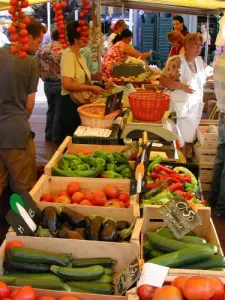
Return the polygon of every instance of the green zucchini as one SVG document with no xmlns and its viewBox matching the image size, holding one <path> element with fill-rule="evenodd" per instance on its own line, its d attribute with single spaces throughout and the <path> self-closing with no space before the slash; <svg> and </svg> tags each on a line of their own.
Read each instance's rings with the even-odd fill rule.
<svg viewBox="0 0 225 300">
<path fill-rule="evenodd" d="M 51 269 L 51 271 L 60 277 L 66 280 L 73 280 L 86 281 L 90 281 L 99 279 L 103 276 L 105 272 L 103 267 L 101 266 L 94 266 L 83 268 L 75 268 L 61 267 L 53 265 L 50 269 Z"/>
<path fill-rule="evenodd" d="M 166 234 L 171 235 L 171 234 L 173 235 L 172 231 L 169 229 L 170 228 L 166 226 L 166 227 L 161 228 L 155 231 L 157 232 L 154 232 L 161 235 L 165 235 L 166 237 Z M 189 232 L 184 236 L 197 236 L 195 232 L 193 231 L 191 231 Z"/>
<path fill-rule="evenodd" d="M 18 272 L 31 273 L 45 273 L 50 271 L 50 265 L 42 264 L 32 264 L 24 262 L 5 261 L 4 264 L 4 270 L 10 273 Z"/>
<path fill-rule="evenodd" d="M 103 275 L 100 279 L 92 281 L 94 282 L 98 283 L 96 282 L 103 283 L 112 283 L 113 281 L 113 280 L 112 276 L 107 275 Z"/>
<path fill-rule="evenodd" d="M 46 289 L 53 290 L 61 290 L 70 291 L 70 288 L 65 284 L 58 280 L 48 280 L 39 278 L 38 281 L 36 278 L 32 278 L 26 277 L 28 278 L 24 278 L 20 277 L 22 278 L 17 278 L 16 283 L 16 285 L 21 287 L 24 286 L 28 285 L 34 288 Z"/>
<path fill-rule="evenodd" d="M 206 245 L 211 247 L 213 250 L 215 255 L 216 254 L 218 253 L 218 249 L 217 245 L 209 243 L 206 244 Z"/>
<path fill-rule="evenodd" d="M 70 254 L 58 254 L 47 251 L 43 251 L 34 249 L 19 247 L 11 247 L 7 252 L 7 257 L 10 261 L 17 262 L 35 264 L 46 264 L 50 265 L 55 264 L 62 266 L 66 266 L 70 265 L 70 261 L 72 260 L 72 255 Z"/>
<path fill-rule="evenodd" d="M 165 255 L 165 253 L 161 251 L 156 249 L 152 249 L 152 251 L 150 253 L 150 258 L 153 258 L 158 257 L 164 255 Z"/>
<path fill-rule="evenodd" d="M 113 269 L 111 268 L 104 268 L 105 274 L 106 275 L 112 276 L 114 273 Z"/>
<path fill-rule="evenodd" d="M 67 283 L 72 290 L 74 287 L 77 288 L 84 290 L 85 290 L 90 293 L 103 294 L 104 294 L 108 295 L 113 293 L 113 287 L 111 284 L 107 283 L 103 283 L 87 282 L 78 282 L 74 281 L 76 282 L 69 282 Z"/>
<path fill-rule="evenodd" d="M 88 293 L 88 291 L 86 290 L 75 287 L 70 286 L 69 289 L 70 287 L 71 292 L 82 293 Z"/>
<path fill-rule="evenodd" d="M 116 264 L 117 262 L 117 261 L 110 258 L 85 258 L 81 259 L 73 259 L 72 262 L 72 266 L 76 268 L 79 267 L 79 268 L 84 267 L 88 267 L 92 266 L 99 265 L 106 267 L 111 267 L 111 266 Z"/>
<path fill-rule="evenodd" d="M 4 276 L 0 276 L 0 281 L 1 281 L 7 284 L 8 285 L 16 285 L 17 278 L 15 276 L 13 277 L 14 276 L 2 275 Z"/>
<path fill-rule="evenodd" d="M 177 239 L 171 231 L 167 230 L 167 228 L 163 228 L 162 230 L 154 232 L 162 236 L 169 238 L 174 239 L 181 242 L 193 244 L 199 244 L 206 243 L 206 240 L 202 238 L 195 235 L 187 235 L 179 239 Z"/>
<path fill-rule="evenodd" d="M 225 268 L 219 267 L 217 268 L 211 268 L 206 270 L 218 271 L 222 271 L 225 272 Z"/>
<path fill-rule="evenodd" d="M 186 269 L 199 269 L 206 270 L 212 268 L 224 267 L 225 265 L 225 257 L 220 255 L 213 255 L 213 256 L 209 258 L 206 260 L 198 262 L 194 264 L 186 265 L 182 268 Z"/>
<path fill-rule="evenodd" d="M 186 248 L 170 253 L 166 254 L 162 256 L 151 259 L 147 262 L 152 263 L 158 264 L 160 265 L 174 268 L 178 268 L 184 265 L 192 264 L 196 263 L 200 261 L 203 261 L 213 256 L 214 253 L 212 248 L 208 246 L 204 245 L 194 245 L 194 246 Z"/>
<path fill-rule="evenodd" d="M 33 274 L 25 273 L 27 274 L 23 273 L 13 273 L 9 275 L 9 277 L 24 278 L 29 278 L 39 280 L 39 279 L 44 280 L 53 280 L 61 282 L 60 278 L 56 275 L 51 273 L 44 273 L 46 274 L 42 273 Z"/>
</svg>

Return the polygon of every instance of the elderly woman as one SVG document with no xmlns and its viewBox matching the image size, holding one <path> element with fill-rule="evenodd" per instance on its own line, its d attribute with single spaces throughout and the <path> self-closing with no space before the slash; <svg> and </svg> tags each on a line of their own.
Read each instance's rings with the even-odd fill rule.
<svg viewBox="0 0 225 300">
<path fill-rule="evenodd" d="M 167 34 L 167 38 L 172 47 L 171 48 L 169 55 L 170 57 L 173 56 L 178 55 L 184 53 L 184 38 L 182 34 L 178 31 L 173 30 Z"/>
<path fill-rule="evenodd" d="M 72 136 L 77 127 L 80 125 L 80 118 L 77 109 L 79 106 L 90 102 L 91 98 L 93 94 L 100 94 L 104 92 L 102 88 L 92 85 L 91 80 L 91 75 L 88 69 L 85 58 L 79 53 L 81 49 L 87 46 L 87 40 L 81 38 L 81 34 L 77 30 L 79 26 L 78 21 L 72 21 L 67 24 L 66 28 L 68 39 L 70 46 L 63 52 L 60 65 L 61 69 L 62 95 L 61 105 L 60 112 L 60 122 L 64 137 L 68 135 Z"/>
<path fill-rule="evenodd" d="M 201 57 L 200 56 L 202 44 L 202 37 L 196 33 L 192 33 L 185 36 L 184 43 L 185 53 L 178 56 L 171 57 L 167 62 L 160 79 L 161 84 L 167 88 L 167 93 L 171 96 L 170 104 L 170 108 L 176 112 L 177 116 L 177 124 L 185 143 L 183 151 L 187 158 L 192 157 L 192 145 L 195 138 L 196 130 L 199 124 L 202 115 L 203 105 L 203 87 L 206 81 L 207 76 L 212 75 L 207 73 L 206 67 Z"/>
</svg>

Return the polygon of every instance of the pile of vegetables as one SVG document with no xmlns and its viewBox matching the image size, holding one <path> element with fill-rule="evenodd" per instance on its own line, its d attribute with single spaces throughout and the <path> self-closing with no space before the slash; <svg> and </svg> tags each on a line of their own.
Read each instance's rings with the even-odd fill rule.
<svg viewBox="0 0 225 300">
<path fill-rule="evenodd" d="M 52 176 L 77 177 L 90 177 L 94 178 L 98 177 L 116 179 L 127 179 L 131 177 L 131 172 L 128 160 L 124 154 L 116 152 L 110 153 L 103 151 L 96 151 L 92 154 L 85 154 L 81 153 L 69 154 L 65 154 L 63 155 L 58 167 L 52 167 Z"/>
<path fill-rule="evenodd" d="M 116 263 L 116 261 L 109 258 L 73 258 L 71 254 L 61 254 L 28 248 L 24 248 L 22 244 L 17 241 L 13 241 L 6 251 L 6 259 L 4 262 L 4 268 L 5 272 L 3 276 L 0 276 L 0 280 L 7 284 L 15 286 L 21 286 L 28 285 L 34 288 L 37 288 L 53 290 L 61 290 L 84 293 L 107 294 L 111 294 L 113 291 L 113 267 Z"/>
<path fill-rule="evenodd" d="M 148 177 L 147 186 L 148 191 L 142 195 L 143 202 L 142 200 L 143 205 L 161 205 L 165 204 L 176 196 L 178 195 L 184 198 L 191 204 L 199 206 L 205 205 L 206 201 L 201 199 L 200 194 L 200 190 L 197 179 L 191 171 L 184 167 L 178 167 L 172 168 L 169 166 L 164 166 L 160 164 L 162 160 L 162 156 L 157 156 L 155 160 L 150 163 L 147 170 Z"/>
<path fill-rule="evenodd" d="M 129 241 L 133 231 L 136 221 L 136 219 L 133 220 L 132 224 L 130 224 L 126 221 L 116 221 L 110 218 L 105 218 L 98 216 L 85 216 L 66 207 L 56 208 L 48 205 L 42 212 L 42 217 L 41 224 L 36 231 L 35 236 L 40 237 L 54 237 L 68 239 L 91 240 L 97 241 L 114 242 L 120 242 Z"/>
<path fill-rule="evenodd" d="M 125 193 L 121 193 L 115 185 L 106 185 L 103 190 L 97 190 L 94 192 L 82 192 L 81 188 L 77 182 L 72 182 L 67 185 L 66 189 L 60 192 L 56 195 L 48 194 L 43 194 L 41 198 L 41 202 L 49 202 L 69 204 L 75 204 L 93 206 L 100 206 L 120 208 L 130 208 L 130 196 Z"/>
<path fill-rule="evenodd" d="M 169 229 L 168 227 L 164 227 L 154 232 L 148 232 L 146 236 L 148 240 L 143 243 L 144 257 L 145 261 L 156 264 L 173 268 L 190 269 L 194 269 L 213 270 L 224 271 L 225 265 L 225 257 L 221 255 L 217 254 L 218 250 L 216 245 L 209 243 L 207 243 L 205 239 L 199 237 L 192 231 L 182 238 L 178 240 Z"/>
<path fill-rule="evenodd" d="M 183 299 L 190 300 L 225 300 L 225 290 L 223 282 L 219 279 L 215 277 L 191 276 L 193 277 L 178 276 L 170 283 L 172 284 L 166 282 L 163 287 L 159 288 L 154 287 L 150 285 L 145 284 L 140 286 L 137 291 L 140 300 L 185 300 Z"/>
</svg>

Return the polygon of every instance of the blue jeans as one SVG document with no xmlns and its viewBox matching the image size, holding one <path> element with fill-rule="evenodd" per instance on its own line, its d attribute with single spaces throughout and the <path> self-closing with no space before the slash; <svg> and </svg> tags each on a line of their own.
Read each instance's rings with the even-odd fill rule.
<svg viewBox="0 0 225 300">
<path fill-rule="evenodd" d="M 212 187 L 212 191 L 209 196 L 209 203 L 213 205 L 214 204 L 216 204 L 216 210 L 220 212 L 225 213 L 225 119 L 223 118 L 221 112 L 219 116 L 218 129 L 218 135 L 219 133 L 216 159 L 213 172 Z"/>
<path fill-rule="evenodd" d="M 61 143 L 63 139 L 61 127 L 59 122 L 59 118 L 60 108 L 62 98 L 61 93 L 61 83 L 60 81 L 56 82 L 46 82 L 45 80 L 44 85 L 44 91 L 47 98 L 48 105 L 48 109 L 46 118 L 45 139 L 49 141 L 51 141 L 55 143 Z"/>
</svg>

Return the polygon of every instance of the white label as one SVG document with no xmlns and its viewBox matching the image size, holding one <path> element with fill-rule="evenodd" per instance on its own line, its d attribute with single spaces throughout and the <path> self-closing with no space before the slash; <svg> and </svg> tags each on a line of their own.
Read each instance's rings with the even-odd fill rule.
<svg viewBox="0 0 225 300">
<path fill-rule="evenodd" d="M 143 269 L 142 268 L 142 273 L 139 281 L 138 282 L 137 287 L 147 284 L 155 287 L 162 287 L 168 273 L 169 269 L 170 268 L 166 267 L 151 263 L 145 263 Z"/>
</svg>

